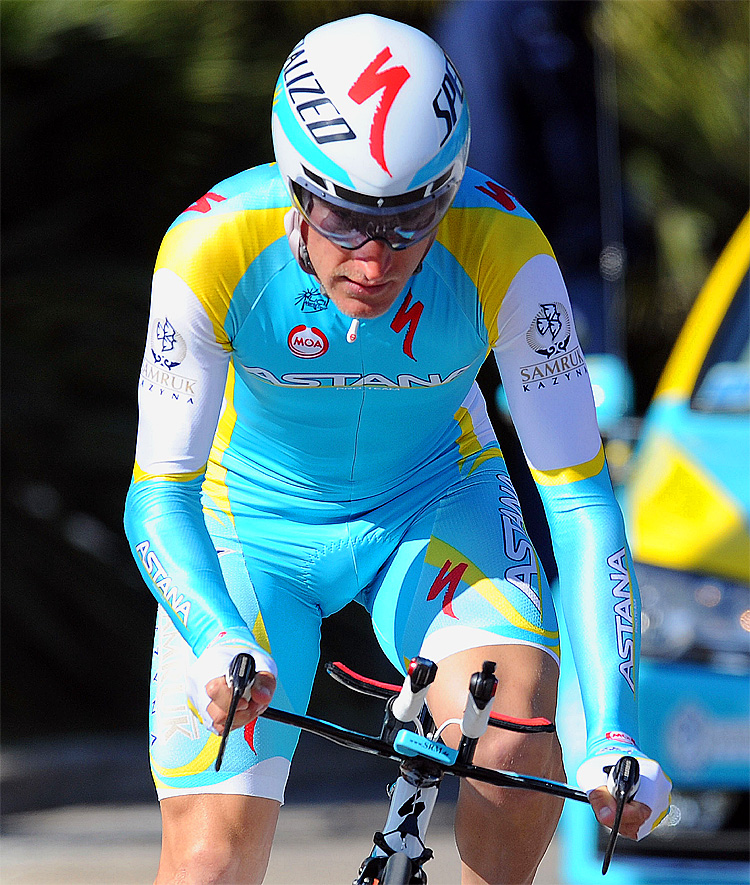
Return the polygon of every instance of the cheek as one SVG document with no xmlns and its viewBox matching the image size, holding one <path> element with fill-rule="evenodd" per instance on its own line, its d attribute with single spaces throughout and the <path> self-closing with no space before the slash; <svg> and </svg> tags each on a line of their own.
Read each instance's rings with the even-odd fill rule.
<svg viewBox="0 0 750 885">
<path fill-rule="evenodd" d="M 434 236 L 422 244 L 418 244 L 405 250 L 394 253 L 401 262 L 399 268 L 407 278 L 413 274 L 421 264 L 434 242 Z"/>
<path fill-rule="evenodd" d="M 309 257 L 319 279 L 329 278 L 339 265 L 348 258 L 349 254 L 340 249 L 315 231 L 304 221 L 300 232 L 307 247 Z"/>
</svg>

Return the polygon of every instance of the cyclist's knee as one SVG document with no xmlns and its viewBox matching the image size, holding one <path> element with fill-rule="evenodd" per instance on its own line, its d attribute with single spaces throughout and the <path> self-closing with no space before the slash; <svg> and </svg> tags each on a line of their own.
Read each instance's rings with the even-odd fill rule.
<svg viewBox="0 0 750 885">
<path fill-rule="evenodd" d="M 162 802 L 163 832 L 161 861 L 156 881 L 157 885 L 181 882 L 219 883 L 257 883 L 262 881 L 267 864 L 279 806 L 274 801 L 241 796 L 206 795 L 191 797 L 179 797 Z"/>
<path fill-rule="evenodd" d="M 475 764 L 490 768 L 505 770 L 510 769 L 523 774 L 561 781 L 565 781 L 565 774 L 561 746 L 556 734 L 519 734 L 490 728 L 478 744 L 474 759 Z M 537 798 L 539 794 L 528 793 L 528 797 Z M 503 790 L 504 795 L 510 791 Z"/>
<path fill-rule="evenodd" d="M 240 881 L 241 859 L 231 839 L 222 840 L 212 837 L 199 837 L 183 845 L 178 857 L 172 857 L 173 882 L 184 882 L 217 883 L 232 883 Z"/>
</svg>

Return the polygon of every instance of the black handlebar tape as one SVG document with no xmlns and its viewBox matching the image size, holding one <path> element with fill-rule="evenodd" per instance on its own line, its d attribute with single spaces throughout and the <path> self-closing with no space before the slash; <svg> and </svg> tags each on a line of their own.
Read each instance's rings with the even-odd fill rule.
<svg viewBox="0 0 750 885">
<path fill-rule="evenodd" d="M 612 794 L 617 802 L 615 818 L 603 861 L 602 872 L 603 876 L 608 870 L 618 836 L 623 811 L 626 803 L 632 799 L 638 787 L 640 772 L 639 764 L 636 758 L 631 756 L 622 756 L 608 773 L 614 782 L 614 790 Z"/>
<path fill-rule="evenodd" d="M 256 673 L 254 659 L 249 653 L 240 653 L 234 657 L 230 665 L 228 676 L 228 682 L 233 691 L 232 697 L 215 764 L 215 770 L 219 771 L 222 763 L 228 737 L 230 733 L 238 702 L 243 695 L 248 685 L 252 683 Z"/>
</svg>

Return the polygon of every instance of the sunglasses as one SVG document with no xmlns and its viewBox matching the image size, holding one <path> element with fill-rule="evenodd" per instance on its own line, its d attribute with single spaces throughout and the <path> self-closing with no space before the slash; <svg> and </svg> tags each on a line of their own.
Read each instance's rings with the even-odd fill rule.
<svg viewBox="0 0 750 885">
<path fill-rule="evenodd" d="M 421 241 L 433 232 L 449 207 L 455 192 L 451 189 L 418 206 L 384 214 L 361 212 L 336 205 L 307 190 L 296 182 L 292 185 L 298 207 L 305 219 L 319 234 L 340 247 L 351 250 L 359 248 L 371 240 L 383 240 L 394 250 L 404 249 Z"/>
</svg>

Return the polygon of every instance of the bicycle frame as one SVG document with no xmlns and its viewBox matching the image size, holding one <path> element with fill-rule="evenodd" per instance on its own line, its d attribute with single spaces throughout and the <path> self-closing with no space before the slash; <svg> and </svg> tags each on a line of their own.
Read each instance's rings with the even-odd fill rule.
<svg viewBox="0 0 750 885">
<path fill-rule="evenodd" d="M 410 883 L 427 883 L 423 864 L 433 856 L 426 844 L 426 835 L 441 781 L 446 774 L 477 780 L 503 787 L 529 789 L 577 801 L 588 802 L 586 794 L 566 784 L 526 775 L 476 766 L 471 762 L 475 744 L 487 725 L 528 733 L 555 731 L 554 724 L 545 719 L 517 719 L 489 713 L 491 696 L 482 703 L 473 690 L 475 678 L 488 674 L 474 674 L 462 729 L 465 736 L 457 750 L 447 746 L 431 734 L 436 727 L 423 700 L 430 683 L 415 688 L 411 681 L 411 669 L 403 687 L 367 679 L 339 663 L 326 664 L 327 673 L 348 688 L 386 701 L 383 725 L 380 736 L 366 735 L 314 717 L 269 708 L 262 714 L 264 718 L 294 726 L 343 746 L 397 761 L 401 772 L 390 790 L 390 805 L 383 830 L 374 834 L 371 854 L 364 860 L 353 885 L 371 885 L 378 882 L 389 857 L 397 853 L 409 855 L 412 868 Z M 477 683 L 479 696 L 482 691 L 481 678 Z M 416 730 L 406 727 L 414 723 Z"/>
</svg>

